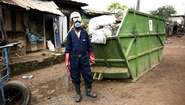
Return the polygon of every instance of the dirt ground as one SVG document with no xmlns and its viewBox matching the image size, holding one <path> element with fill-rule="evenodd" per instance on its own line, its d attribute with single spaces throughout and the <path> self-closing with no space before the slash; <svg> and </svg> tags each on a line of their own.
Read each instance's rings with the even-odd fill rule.
<svg viewBox="0 0 185 105">
<path fill-rule="evenodd" d="M 131 83 L 120 80 L 109 80 L 97 81 L 93 83 L 94 89 L 98 95 L 97 99 L 91 99 L 85 96 L 83 87 L 82 85 L 83 99 L 80 105 L 185 105 L 185 46 L 185 37 L 177 38 L 179 37 L 170 37 L 166 42 L 163 59 L 160 64 L 151 71 L 147 73 L 135 83 Z M 64 85 L 65 83 L 65 67 L 63 63 L 62 64 L 58 64 L 51 67 L 32 72 L 14 77 L 12 78 L 22 81 L 29 86 L 32 92 L 32 105 L 75 105 L 73 98 L 74 94 L 72 90 L 67 91 Z M 22 75 L 32 75 L 35 76 L 31 79 L 22 79 Z"/>
</svg>

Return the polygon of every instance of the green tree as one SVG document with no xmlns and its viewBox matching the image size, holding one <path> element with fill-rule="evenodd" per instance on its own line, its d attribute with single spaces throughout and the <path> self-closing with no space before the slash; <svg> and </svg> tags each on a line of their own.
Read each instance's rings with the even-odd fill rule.
<svg viewBox="0 0 185 105">
<path fill-rule="evenodd" d="M 116 13 L 123 12 L 126 7 L 127 9 L 127 6 L 125 5 L 123 5 L 117 2 L 113 2 L 112 4 L 108 6 L 108 10 L 114 13 Z"/>
<path fill-rule="evenodd" d="M 171 14 L 175 14 L 176 12 L 175 8 L 173 6 L 167 5 L 165 6 L 160 7 L 156 10 L 152 11 L 150 11 L 150 14 L 155 15 L 157 15 L 164 18 L 168 18 Z"/>
</svg>

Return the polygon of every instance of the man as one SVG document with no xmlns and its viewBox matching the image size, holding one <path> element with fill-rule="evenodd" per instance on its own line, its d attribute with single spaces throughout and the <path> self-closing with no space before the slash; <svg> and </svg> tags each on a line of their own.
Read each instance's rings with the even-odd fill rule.
<svg viewBox="0 0 185 105">
<path fill-rule="evenodd" d="M 70 73 L 71 78 L 75 88 L 76 93 L 75 100 L 76 102 L 80 102 L 82 98 L 80 88 L 81 76 L 81 74 L 83 78 L 85 83 L 86 95 L 93 98 L 96 98 L 97 96 L 95 92 L 92 92 L 92 81 L 93 81 L 91 72 L 90 67 L 90 63 L 95 63 L 95 58 L 91 44 L 87 33 L 81 26 L 81 15 L 77 12 L 73 12 L 70 17 L 70 18 L 72 21 L 72 27 L 69 32 L 67 36 L 67 40 L 65 52 L 65 64 Z"/>
</svg>

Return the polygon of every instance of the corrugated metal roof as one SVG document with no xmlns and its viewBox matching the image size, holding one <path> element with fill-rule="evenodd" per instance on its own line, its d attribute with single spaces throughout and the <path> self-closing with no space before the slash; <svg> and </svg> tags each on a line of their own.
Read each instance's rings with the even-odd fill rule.
<svg viewBox="0 0 185 105">
<path fill-rule="evenodd" d="M 47 12 L 63 16 L 63 13 L 60 11 L 58 6 L 52 1 L 47 1 L 31 0 L 0 0 L 0 2 L 2 2 L 6 4 L 14 5 L 19 6 L 28 10 L 31 9 L 35 9 L 43 12 Z"/>
<path fill-rule="evenodd" d="M 56 4 L 57 2 L 57 6 L 59 2 L 60 5 L 68 6 L 67 5 L 73 6 L 71 7 L 75 6 L 74 9 L 77 5 L 77 7 L 87 6 L 89 5 L 83 2 L 81 2 L 77 0 L 53 0 Z M 71 8 L 70 6 L 69 8 Z"/>
<path fill-rule="evenodd" d="M 92 15 L 107 15 L 114 14 L 114 13 L 107 11 L 101 11 L 89 9 L 82 9 L 86 12 L 85 13 Z"/>
<path fill-rule="evenodd" d="M 82 4 L 83 6 L 87 6 L 88 4 L 80 0 L 69 0 L 71 1 Z"/>
</svg>

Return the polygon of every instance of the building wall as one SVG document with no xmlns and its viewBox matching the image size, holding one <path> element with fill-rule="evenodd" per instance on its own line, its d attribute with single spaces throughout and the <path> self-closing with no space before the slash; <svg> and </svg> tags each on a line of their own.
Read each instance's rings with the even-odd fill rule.
<svg viewBox="0 0 185 105">
<path fill-rule="evenodd" d="M 23 20 L 24 10 L 22 10 L 20 9 L 7 7 L 2 10 L 3 12 L 3 17 L 4 25 L 7 37 L 7 41 L 10 42 L 18 42 L 19 44 L 19 46 L 16 46 L 12 48 L 12 54 L 19 55 L 25 55 L 26 53 L 26 38 L 24 29 Z"/>
<path fill-rule="evenodd" d="M 184 24 L 184 18 L 182 17 L 169 17 L 169 20 L 173 22 L 177 22 L 179 24 Z"/>
<path fill-rule="evenodd" d="M 43 24 L 44 26 L 43 21 L 43 14 L 35 12 L 29 12 L 28 17 L 29 18 L 28 21 L 29 32 L 30 32 L 34 35 L 38 37 L 42 38 L 46 37 L 44 35 L 43 26 L 44 28 Z M 37 51 L 45 49 L 45 44 L 44 40 L 42 41 L 40 41 L 35 44 L 33 44 L 28 41 L 27 46 L 27 52 L 36 51 Z"/>
<path fill-rule="evenodd" d="M 7 38 L 7 41 L 12 42 L 17 42 L 19 43 L 18 46 L 14 47 L 11 52 L 14 54 L 22 55 L 26 55 L 26 53 L 38 51 L 48 48 L 46 46 L 46 40 L 53 40 L 54 35 L 53 28 L 53 21 L 51 21 L 54 17 L 56 15 L 53 15 L 34 10 L 30 10 L 28 11 L 22 8 L 20 8 L 16 6 L 4 5 L 3 8 L 0 8 L 0 15 L 3 19 L 4 26 Z M 43 41 L 39 42 L 36 44 L 32 44 L 29 42 L 27 32 L 30 32 L 35 35 L 43 38 Z M 49 20 L 46 20 L 46 18 L 50 15 Z M 45 36 L 47 35 L 48 37 Z"/>
</svg>

